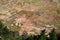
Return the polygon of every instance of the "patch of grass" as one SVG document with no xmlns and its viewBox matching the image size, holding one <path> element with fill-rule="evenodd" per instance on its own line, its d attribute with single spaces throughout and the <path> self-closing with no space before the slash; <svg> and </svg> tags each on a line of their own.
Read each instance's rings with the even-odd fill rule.
<svg viewBox="0 0 60 40">
<path fill-rule="evenodd" d="M 60 7 L 57 11 L 56 9 L 57 15 L 59 18 L 60 16 Z"/>
<path fill-rule="evenodd" d="M 55 26 L 59 28 L 60 28 L 60 24 L 58 23 L 56 23 Z"/>
<path fill-rule="evenodd" d="M 3 13 L 9 10 L 8 9 L 8 8 L 4 6 L 0 5 L 0 12 L 4 12 Z"/>
<path fill-rule="evenodd" d="M 30 3 L 35 3 L 39 0 L 30 0 Z"/>
<path fill-rule="evenodd" d="M 60 14 L 60 9 L 58 9 L 57 12 L 57 14 Z"/>
<path fill-rule="evenodd" d="M 31 32 L 35 32 L 35 29 L 32 29 Z"/>
</svg>

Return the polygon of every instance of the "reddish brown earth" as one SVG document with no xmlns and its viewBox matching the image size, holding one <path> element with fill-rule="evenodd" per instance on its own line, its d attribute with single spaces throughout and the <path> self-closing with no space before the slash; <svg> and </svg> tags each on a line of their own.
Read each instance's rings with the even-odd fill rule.
<svg viewBox="0 0 60 40">
<path fill-rule="evenodd" d="M 15 31 L 18 30 L 21 35 L 25 30 L 28 34 L 39 34 L 40 31 L 44 29 L 46 29 L 46 32 L 50 32 L 52 28 L 55 28 L 56 27 L 55 24 L 59 24 L 60 25 L 60 15 L 59 16 L 57 14 L 57 10 L 60 9 L 60 3 L 59 3 L 59 0 L 54 0 L 52 1 L 52 0 L 37 0 L 37 1 L 35 1 L 33 0 L 34 2 L 31 1 L 31 2 L 27 0 L 15 0 L 15 1 L 12 1 L 12 0 L 10 1 L 10 0 L 2 0 L 0 1 L 0 20 L 2 20 L 5 24 L 9 26 L 10 30 L 15 30 Z M 21 3 L 18 5 L 18 3 Z M 18 23 L 20 24 L 18 25 Z M 60 10 L 59 10 L 60 11 Z M 60 14 L 60 13 L 59 13 Z M 11 22 L 12 21 L 12 22 Z M 33 30 L 33 31 L 32 31 Z"/>
<path fill-rule="evenodd" d="M 21 16 L 20 18 L 16 19 L 16 23 L 18 24 L 18 23 L 23 23 L 23 25 L 21 26 L 21 28 L 19 32 L 21 35 L 25 30 L 28 34 L 35 34 L 35 32 L 39 33 L 40 32 L 40 30 L 42 30 L 45 29 L 45 27 L 46 27 L 46 31 L 48 31 L 49 32 L 50 31 L 50 28 L 54 28 L 54 26 L 50 26 L 50 28 L 49 28 L 49 26 L 46 25 L 49 25 L 49 23 L 52 23 L 52 25 L 55 19 L 55 14 L 50 14 L 49 16 L 48 14 L 44 13 L 39 16 L 36 15 L 35 12 L 32 11 L 25 11 L 25 10 L 23 10 L 19 12 Z M 34 31 L 32 32 L 31 30 L 33 30 L 34 29 Z M 38 24 L 34 24 L 34 22 Z M 40 26 L 38 25 L 40 23 Z M 36 25 L 37 25 L 37 26 Z M 47 27 L 46 27 L 47 26 Z M 47 28 L 48 27 L 48 28 Z"/>
</svg>

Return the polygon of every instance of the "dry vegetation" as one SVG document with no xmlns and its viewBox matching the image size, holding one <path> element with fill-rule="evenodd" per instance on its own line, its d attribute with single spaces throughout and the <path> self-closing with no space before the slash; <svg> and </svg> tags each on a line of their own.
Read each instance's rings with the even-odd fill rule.
<svg viewBox="0 0 60 40">
<path fill-rule="evenodd" d="M 0 0 L 1 9 L 0 9 L 0 20 L 4 21 L 5 24 L 9 26 L 11 26 L 11 27 L 9 27 L 11 29 L 12 26 L 13 32 L 15 30 L 15 31 L 19 31 L 19 33 L 22 33 L 23 31 L 27 31 L 28 33 L 33 33 L 34 34 L 35 32 L 30 32 L 32 29 L 34 29 L 39 32 L 41 30 L 46 28 L 47 32 L 48 30 L 50 31 L 52 27 L 53 28 L 53 27 L 60 27 L 60 1 L 59 0 L 54 0 L 52 1 L 52 0 L 42 0 L 42 1 L 41 0 L 31 0 L 29 1 L 29 0 Z M 49 25 L 47 26 L 47 25 Z M 2 10 L 2 11 L 1 10 Z M 16 30 L 15 29 L 16 29 Z M 19 30 L 18 30 L 19 29 Z"/>
</svg>

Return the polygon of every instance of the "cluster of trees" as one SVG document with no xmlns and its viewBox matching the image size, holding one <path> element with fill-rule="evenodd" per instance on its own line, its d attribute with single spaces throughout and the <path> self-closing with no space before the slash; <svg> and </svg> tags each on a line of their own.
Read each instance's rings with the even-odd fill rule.
<svg viewBox="0 0 60 40">
<path fill-rule="evenodd" d="M 7 35 L 9 34 L 9 30 L 6 25 L 5 27 L 2 22 L 1 20 L 0 22 L 0 40 L 3 38 L 7 38 Z"/>
<path fill-rule="evenodd" d="M 58 40 L 58 37 L 56 31 L 55 33 L 55 29 L 53 29 L 48 35 L 44 34 L 46 33 L 45 30 L 42 30 L 40 35 L 35 35 L 37 36 L 28 37 L 27 40 L 31 40 L 31 39 L 32 38 L 32 40 L 54 40 Z"/>
<path fill-rule="evenodd" d="M 10 29 L 6 28 L 8 27 L 6 26 L 0 21 L 0 40 L 60 40 L 60 34 L 56 33 L 55 29 L 53 29 L 47 36 L 45 30 L 42 30 L 40 34 L 41 35 L 36 35 L 32 36 L 31 34 L 31 36 L 27 36 L 27 34 L 25 33 L 21 36 L 19 36 L 18 32 L 13 32 L 8 30 Z"/>
</svg>

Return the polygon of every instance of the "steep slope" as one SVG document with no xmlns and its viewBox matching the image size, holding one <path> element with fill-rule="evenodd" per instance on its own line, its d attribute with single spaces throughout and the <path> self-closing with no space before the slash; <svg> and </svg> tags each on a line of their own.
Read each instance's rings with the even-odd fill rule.
<svg viewBox="0 0 60 40">
<path fill-rule="evenodd" d="M 47 29 L 45 30 L 49 32 L 51 29 L 56 27 L 60 29 L 60 1 L 58 0 L 0 0 L 0 20 L 1 20 L 6 24 L 4 25 L 8 25 L 10 30 L 15 31 L 19 31 L 19 33 L 24 33 L 22 32 L 27 31 L 29 35 L 30 33 L 34 34 L 36 33 L 39 34 L 40 30 L 41 30 L 46 28 Z M 30 31 L 33 30 L 33 32 Z"/>
</svg>

